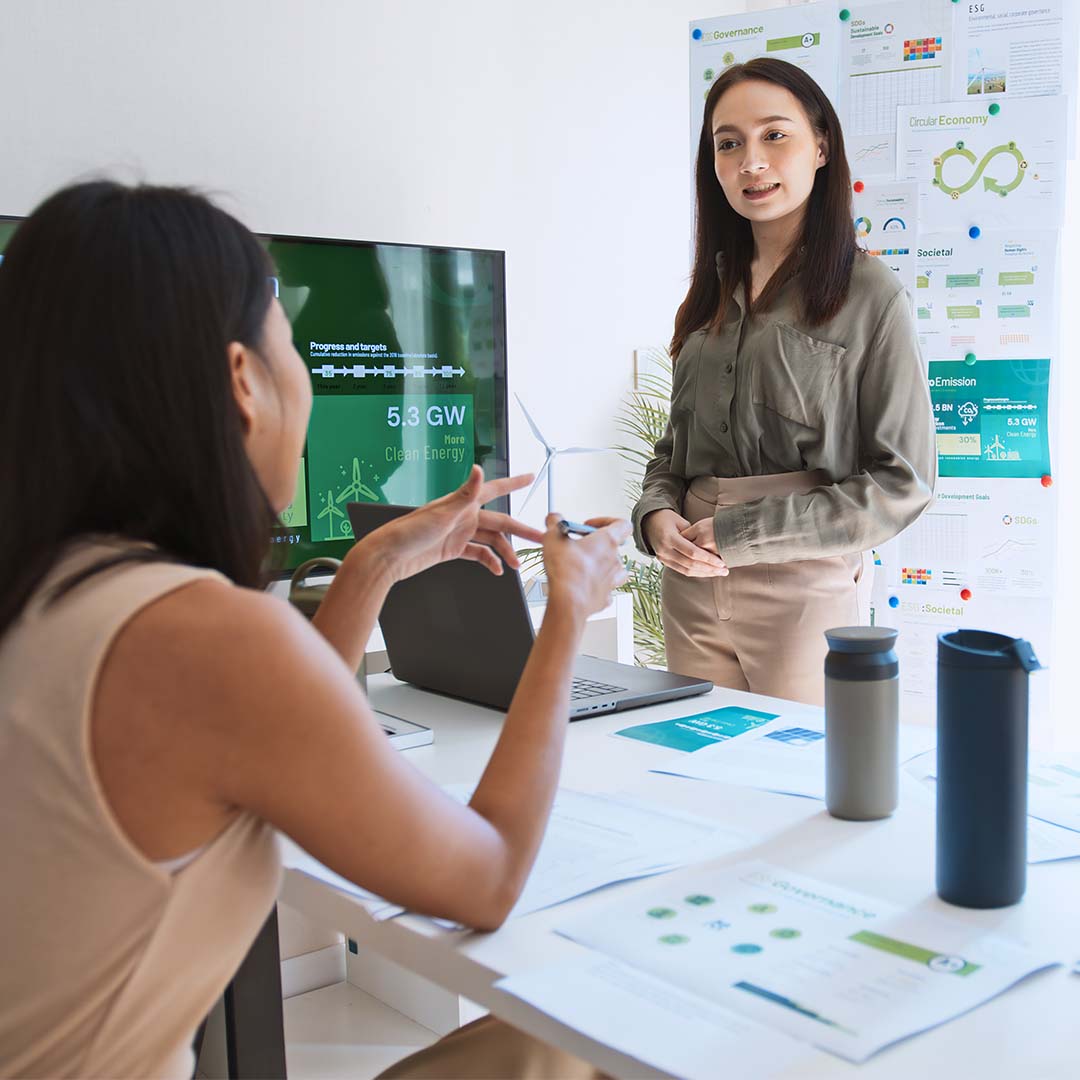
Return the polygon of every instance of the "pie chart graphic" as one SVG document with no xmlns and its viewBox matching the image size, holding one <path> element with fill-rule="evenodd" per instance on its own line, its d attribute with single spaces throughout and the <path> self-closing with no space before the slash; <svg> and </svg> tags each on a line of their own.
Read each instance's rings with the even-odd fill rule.
<svg viewBox="0 0 1080 1080">
<path fill-rule="evenodd" d="M 865 237 L 872 231 L 872 224 L 869 217 L 861 216 L 855 219 L 855 226 L 856 232 L 859 237 Z"/>
</svg>

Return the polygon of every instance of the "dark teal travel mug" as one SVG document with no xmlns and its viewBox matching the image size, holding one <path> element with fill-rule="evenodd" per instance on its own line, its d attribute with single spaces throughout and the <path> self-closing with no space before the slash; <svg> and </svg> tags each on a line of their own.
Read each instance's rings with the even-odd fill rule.
<svg viewBox="0 0 1080 1080">
<path fill-rule="evenodd" d="M 1027 780 L 1028 757 L 1028 676 L 1041 667 L 1028 641 L 980 630 L 960 630 L 938 636 L 936 880 L 938 895 L 947 902 L 971 908 L 997 908 L 1017 903 L 1026 888 Z"/>
</svg>

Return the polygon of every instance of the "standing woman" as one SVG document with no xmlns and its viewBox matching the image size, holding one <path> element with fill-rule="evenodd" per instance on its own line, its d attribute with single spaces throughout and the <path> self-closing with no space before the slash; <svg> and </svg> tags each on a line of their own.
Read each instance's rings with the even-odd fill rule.
<svg viewBox="0 0 1080 1080">
<path fill-rule="evenodd" d="M 853 230 L 850 177 L 837 115 L 822 90 L 801 68 L 763 57 L 728 68 L 714 83 L 706 100 L 696 168 L 697 220 L 695 261 L 690 288 L 676 316 L 671 352 L 675 362 L 669 423 L 648 466 L 633 517 L 637 545 L 663 562 L 662 604 L 669 668 L 730 687 L 810 703 L 822 702 L 826 628 L 869 622 L 870 548 L 893 537 L 918 517 L 931 499 L 937 470 L 934 427 L 927 383 L 905 289 L 887 267 L 858 250 Z"/>
</svg>

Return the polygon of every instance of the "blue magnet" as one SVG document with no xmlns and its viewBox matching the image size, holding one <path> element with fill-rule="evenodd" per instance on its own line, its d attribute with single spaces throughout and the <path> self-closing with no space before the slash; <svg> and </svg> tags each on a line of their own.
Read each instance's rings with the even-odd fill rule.
<svg viewBox="0 0 1080 1080">
<path fill-rule="evenodd" d="M 692 36 L 694 40 L 700 40 L 703 35 L 701 28 L 695 28 L 692 32 Z"/>
<path fill-rule="evenodd" d="M 977 226 L 974 225 L 969 228 L 968 233 L 970 238 L 975 239 L 979 238 L 981 234 L 981 229 Z"/>
<path fill-rule="evenodd" d="M 898 607 L 900 602 L 898 596 L 890 596 L 888 602 L 890 607 L 894 609 Z"/>
<path fill-rule="evenodd" d="M 1000 105 L 997 103 L 992 103 L 988 108 L 988 113 L 992 116 L 996 116 L 1000 111 Z"/>
</svg>

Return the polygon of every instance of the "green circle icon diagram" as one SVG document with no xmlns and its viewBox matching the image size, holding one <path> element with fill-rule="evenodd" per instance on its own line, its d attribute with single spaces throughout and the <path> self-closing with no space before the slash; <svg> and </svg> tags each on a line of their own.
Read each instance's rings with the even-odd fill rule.
<svg viewBox="0 0 1080 1080">
<path fill-rule="evenodd" d="M 658 941 L 665 944 L 674 945 L 684 944 L 691 940 L 687 936 L 680 934 L 670 934 L 659 937 Z"/>
<path fill-rule="evenodd" d="M 777 911 L 777 907 L 770 903 L 764 902 L 760 902 L 749 905 L 747 910 L 752 913 L 757 914 L 772 914 Z"/>
<path fill-rule="evenodd" d="M 750 943 L 744 943 L 732 946 L 731 951 L 738 954 L 745 955 L 751 955 L 759 953 L 763 951 L 761 946 Z"/>
<path fill-rule="evenodd" d="M 934 159 L 935 172 L 932 185 L 955 200 L 962 194 L 970 190 L 982 179 L 984 190 L 996 193 L 1003 197 L 1018 187 L 1024 178 L 1028 163 L 1014 142 L 999 145 L 988 151 L 981 160 L 960 141 Z M 973 172 L 967 181 L 959 185 L 950 185 L 945 182 L 943 174 L 946 163 L 953 157 L 961 157 L 972 166 Z M 992 159 L 1003 155 L 1013 158 L 1016 168 L 1015 176 L 1007 183 L 1002 183 L 993 175 L 982 176 Z"/>
<path fill-rule="evenodd" d="M 794 939 L 801 936 L 801 932 L 792 928 L 778 928 L 770 931 L 770 936 L 777 939 L 788 940 Z"/>
<path fill-rule="evenodd" d="M 729 66 L 735 62 L 735 54 L 729 51 L 723 54 L 722 61 L 725 66 Z"/>
<path fill-rule="evenodd" d="M 654 907 L 647 910 L 648 916 L 655 919 L 669 919 L 675 917 L 677 912 L 671 908 L 661 907 Z"/>
<path fill-rule="evenodd" d="M 685 897 L 685 902 L 691 905 L 700 907 L 709 905 L 715 902 L 713 897 L 703 894 L 692 894 Z"/>
</svg>

